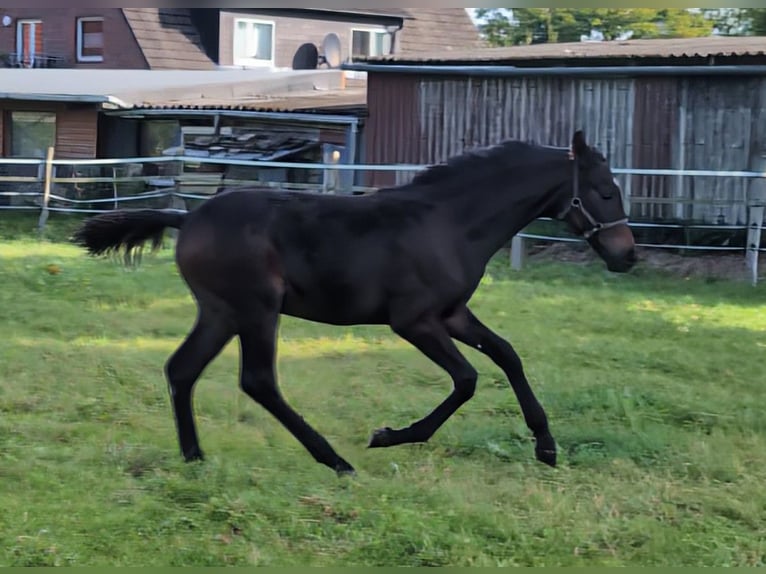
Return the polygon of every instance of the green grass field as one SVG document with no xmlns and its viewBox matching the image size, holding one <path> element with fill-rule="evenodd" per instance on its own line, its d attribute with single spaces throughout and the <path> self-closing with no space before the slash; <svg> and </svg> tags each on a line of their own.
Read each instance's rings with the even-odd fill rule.
<svg viewBox="0 0 766 574">
<path fill-rule="evenodd" d="M 600 265 L 531 262 L 521 273 L 509 270 L 505 256 L 493 261 L 472 305 L 477 315 L 515 344 L 560 445 L 559 466 L 554 470 L 534 461 L 532 442 L 515 399 L 499 369 L 476 351 L 462 347 L 480 372 L 478 393 L 425 445 L 366 450 L 370 430 L 385 425 L 402 426 L 425 414 L 450 391 L 446 375 L 383 327 L 338 328 L 284 318 L 280 336 L 279 373 L 285 397 L 358 469 L 356 478 L 341 478 L 313 461 L 293 437 L 238 389 L 238 349 L 234 341 L 208 369 L 197 386 L 196 413 L 205 462 L 185 465 L 180 458 L 162 367 L 194 322 L 194 306 L 167 249 L 145 257 L 139 270 L 126 270 L 113 261 L 93 259 L 62 241 L 73 224 L 52 217 L 46 241 L 28 233 L 34 220 L 3 215 L 0 242 L 0 565 L 765 565 L 766 556 L 766 290 L 743 283 L 678 279 L 639 267 L 628 276 L 611 275 Z"/>
</svg>

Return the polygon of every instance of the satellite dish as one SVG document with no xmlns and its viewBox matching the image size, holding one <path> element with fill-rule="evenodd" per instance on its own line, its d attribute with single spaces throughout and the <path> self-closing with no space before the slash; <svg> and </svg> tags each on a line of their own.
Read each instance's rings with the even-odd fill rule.
<svg viewBox="0 0 766 574">
<path fill-rule="evenodd" d="M 317 47 L 311 43 L 303 43 L 298 49 L 294 55 L 292 63 L 292 70 L 308 70 L 317 68 L 319 61 L 319 55 Z"/>
<path fill-rule="evenodd" d="M 320 62 L 326 63 L 328 67 L 333 68 L 340 66 L 341 62 L 341 42 L 339 36 L 334 33 L 329 33 L 324 37 L 322 44 L 322 55 Z"/>
</svg>

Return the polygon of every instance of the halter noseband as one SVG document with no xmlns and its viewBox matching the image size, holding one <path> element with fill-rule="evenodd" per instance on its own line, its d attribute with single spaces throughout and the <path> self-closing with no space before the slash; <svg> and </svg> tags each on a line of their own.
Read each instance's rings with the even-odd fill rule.
<svg viewBox="0 0 766 574">
<path fill-rule="evenodd" d="M 578 163 L 572 150 L 570 148 L 569 153 L 569 158 L 573 163 L 573 196 L 570 203 L 559 219 L 564 219 L 569 213 L 573 209 L 579 210 L 582 215 L 593 226 L 581 234 L 586 239 L 588 239 L 599 231 L 620 225 L 628 223 L 628 217 L 610 222 L 598 222 L 585 207 L 579 194 L 579 174 Z"/>
</svg>

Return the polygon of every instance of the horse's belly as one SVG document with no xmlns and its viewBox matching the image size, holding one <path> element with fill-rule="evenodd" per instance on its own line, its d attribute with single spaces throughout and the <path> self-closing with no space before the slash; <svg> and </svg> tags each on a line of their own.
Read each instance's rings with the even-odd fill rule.
<svg viewBox="0 0 766 574">
<path fill-rule="evenodd" d="M 310 292 L 297 293 L 288 288 L 284 296 L 281 310 L 283 314 L 318 322 L 339 325 L 370 324 L 385 324 L 387 320 L 387 310 L 378 297 L 372 297 L 358 292 L 352 295 L 321 289 Z"/>
</svg>

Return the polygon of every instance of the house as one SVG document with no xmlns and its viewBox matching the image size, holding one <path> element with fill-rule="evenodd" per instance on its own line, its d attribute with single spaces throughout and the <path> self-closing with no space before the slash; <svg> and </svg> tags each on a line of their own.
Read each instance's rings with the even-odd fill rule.
<svg viewBox="0 0 766 574">
<path fill-rule="evenodd" d="M 276 9 L 62 8 L 51 11 L 29 8 L 0 9 L 0 53 L 9 69 L 0 71 L 0 157 L 39 157 L 53 144 L 58 158 L 90 158 L 145 155 L 155 148 L 144 135 L 162 122 L 201 136 L 228 122 L 255 122 L 262 130 L 268 116 L 270 130 L 277 130 L 275 123 L 310 125 L 308 138 L 319 144 L 340 146 L 344 160 L 353 161 L 363 158 L 364 146 L 361 132 L 366 111 L 365 84 L 352 79 L 324 93 L 315 84 L 298 89 L 286 79 L 298 47 L 310 41 L 320 47 L 330 32 L 340 39 L 340 59 L 390 54 L 413 54 L 439 46 L 444 52 L 481 46 L 478 31 L 464 9 Z M 258 157 L 271 158 L 278 150 L 260 150 Z M 225 76 L 243 68 L 250 73 Z M 249 149 L 238 152 L 253 155 Z"/>
<path fill-rule="evenodd" d="M 342 67 L 367 73 L 368 116 L 365 129 L 368 163 L 393 164 L 431 164 L 472 148 L 494 144 L 505 139 L 521 139 L 554 146 L 568 146 L 574 129 L 580 128 L 608 156 L 614 168 L 766 171 L 766 37 L 710 37 L 704 38 L 565 43 L 370 57 Z M 746 178 L 682 177 L 675 175 L 619 175 L 623 189 L 630 196 L 632 220 L 687 220 L 744 225 L 747 221 L 746 199 L 755 181 Z M 376 186 L 397 183 L 390 172 L 378 172 L 369 183 Z"/>
<path fill-rule="evenodd" d="M 445 51 L 481 46 L 480 35 L 464 9 L 268 9 L 62 8 L 47 11 L 34 8 L 0 8 L 0 59 L 20 74 L 0 69 L 0 156 L 21 157 L 40 154 L 45 147 L 18 135 L 29 132 L 28 123 L 48 144 L 55 143 L 57 156 L 75 158 L 112 157 L 115 153 L 134 154 L 142 150 L 136 148 L 135 122 L 117 122 L 119 130 L 134 126 L 126 135 L 115 131 L 115 118 L 145 118 L 212 122 L 214 117 L 232 118 L 235 114 L 296 113 L 325 111 L 325 115 L 366 116 L 364 84 L 354 83 L 350 90 L 323 95 L 310 88 L 277 102 L 267 73 L 291 68 L 298 47 L 310 41 L 319 47 L 330 32 L 340 39 L 341 60 L 392 53 L 413 54 L 438 46 Z M 232 80 L 220 74 L 237 69 L 251 70 L 241 89 L 231 88 L 227 97 L 220 94 Z M 91 74 L 49 74 L 23 68 L 77 69 Z M 113 74 L 114 70 L 169 72 L 173 74 Z M 197 76 L 187 74 L 180 85 L 179 71 L 199 71 Z M 114 106 L 109 98 L 123 102 Z"/>
<path fill-rule="evenodd" d="M 41 68 L 130 69 L 214 69 L 215 65 L 205 54 L 201 47 L 198 34 L 191 22 L 188 11 L 181 9 L 89 8 L 72 8 L 58 7 L 54 10 L 39 8 L 0 8 L 0 61 L 9 67 Z"/>
<path fill-rule="evenodd" d="M 183 154 L 200 158 L 198 171 L 214 175 L 217 182 L 244 170 L 205 160 L 214 159 L 299 161 L 317 163 L 338 153 L 338 161 L 348 163 L 358 160 L 362 120 L 366 113 L 366 86 L 361 82 L 347 80 L 343 71 L 335 69 L 295 70 L 148 70 L 0 69 L 3 80 L 0 90 L 0 155 L 11 159 L 0 164 L 0 175 L 11 177 L 36 175 L 38 166 L 13 162 L 12 158 L 41 158 L 53 146 L 55 159 L 139 158 Z M 250 171 L 246 178 L 288 183 L 323 183 L 323 170 L 290 170 L 283 167 Z M 148 162 L 143 162 L 144 170 L 131 175 L 185 175 L 178 172 L 169 173 L 164 167 L 179 168 L 178 164 Z M 99 178 L 119 175 L 96 165 L 91 169 L 80 167 L 69 170 Z M 347 177 L 338 181 L 345 186 L 352 184 Z"/>
<path fill-rule="evenodd" d="M 443 52 L 481 46 L 480 35 L 464 9 L 261 9 L 99 8 L 8 8 L 0 9 L 0 61 L 9 69 L 0 69 L 0 157 L 41 158 L 52 145 L 56 159 L 91 159 L 158 155 L 178 146 L 193 154 L 242 159 L 283 159 L 315 162 L 340 155 L 340 162 L 364 161 L 365 148 L 363 135 L 367 99 L 365 78 L 323 66 L 313 70 L 291 70 L 297 49 L 309 42 L 324 50 L 323 41 L 332 33 L 339 39 L 339 61 L 377 55 L 414 53 L 439 47 Z M 300 179 L 299 173 L 278 174 L 274 169 L 273 178 Z M 340 177 L 348 183 L 350 171 Z"/>
<path fill-rule="evenodd" d="M 295 53 L 301 44 L 308 42 L 320 45 L 329 32 L 338 35 L 342 60 L 393 53 L 414 53 L 435 48 L 441 50 L 464 49 L 482 45 L 478 31 L 463 8 L 422 9 L 337 9 L 103 8 L 57 8 L 53 10 L 38 8 L 0 8 L 0 61 L 9 67 L 44 67 L 100 69 L 212 69 L 216 67 L 290 67 Z"/>
<path fill-rule="evenodd" d="M 342 9 L 228 9 L 190 9 L 191 18 L 199 32 L 202 44 L 211 60 L 222 66 L 245 66 L 290 67 L 294 56 L 300 46 L 308 41 L 320 47 L 327 34 L 334 33 L 340 41 L 340 61 L 350 61 L 356 58 L 386 55 L 396 53 L 413 53 L 437 49 L 445 51 L 483 46 L 477 29 L 464 8 L 422 9 L 418 8 Z"/>
</svg>

